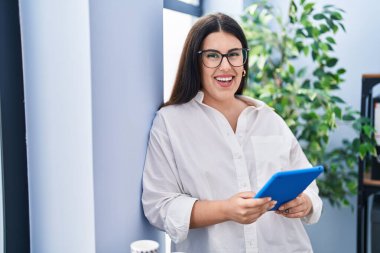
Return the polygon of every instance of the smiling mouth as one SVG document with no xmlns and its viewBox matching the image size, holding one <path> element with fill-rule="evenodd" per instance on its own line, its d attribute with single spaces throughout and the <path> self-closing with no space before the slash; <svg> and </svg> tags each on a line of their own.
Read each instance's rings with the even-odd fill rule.
<svg viewBox="0 0 380 253">
<path fill-rule="evenodd" d="M 232 80 L 235 78 L 232 76 L 228 76 L 230 77 L 216 77 L 214 78 L 220 86 L 224 87 L 228 87 L 231 86 L 232 82 Z"/>
</svg>

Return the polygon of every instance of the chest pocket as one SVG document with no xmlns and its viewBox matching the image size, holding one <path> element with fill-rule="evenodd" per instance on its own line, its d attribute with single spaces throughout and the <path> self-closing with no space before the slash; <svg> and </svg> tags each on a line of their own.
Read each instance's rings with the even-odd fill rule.
<svg viewBox="0 0 380 253">
<path fill-rule="evenodd" d="M 254 156 L 254 160 L 256 172 L 257 184 L 257 190 L 261 188 L 272 175 L 277 172 L 281 171 L 285 169 L 289 166 L 290 148 L 290 141 L 285 137 L 281 135 L 273 135 L 271 136 L 251 136 L 251 141 L 253 146 Z"/>
</svg>

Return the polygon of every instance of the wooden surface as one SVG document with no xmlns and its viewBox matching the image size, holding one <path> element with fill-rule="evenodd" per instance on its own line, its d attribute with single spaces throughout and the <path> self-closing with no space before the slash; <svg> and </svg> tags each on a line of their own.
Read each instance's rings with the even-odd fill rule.
<svg viewBox="0 0 380 253">
<path fill-rule="evenodd" d="M 365 78 L 380 78 L 380 74 L 363 74 L 362 77 Z"/>
<path fill-rule="evenodd" d="M 374 180 L 366 178 L 363 179 L 363 184 L 366 185 L 379 186 L 380 188 L 380 180 Z"/>
</svg>

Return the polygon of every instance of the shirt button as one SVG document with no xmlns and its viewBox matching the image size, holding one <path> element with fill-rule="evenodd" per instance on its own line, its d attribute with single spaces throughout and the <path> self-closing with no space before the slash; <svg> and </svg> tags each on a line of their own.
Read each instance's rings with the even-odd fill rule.
<svg viewBox="0 0 380 253">
<path fill-rule="evenodd" d="M 233 159 L 241 159 L 242 157 L 240 153 L 234 153 L 233 157 L 235 158 Z"/>
</svg>

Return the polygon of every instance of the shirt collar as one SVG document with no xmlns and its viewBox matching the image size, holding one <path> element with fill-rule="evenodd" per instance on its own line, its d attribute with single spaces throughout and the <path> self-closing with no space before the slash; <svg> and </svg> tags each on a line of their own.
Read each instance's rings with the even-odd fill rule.
<svg viewBox="0 0 380 253">
<path fill-rule="evenodd" d="M 254 99 L 250 97 L 242 95 L 237 95 L 238 98 L 248 104 L 249 106 L 259 110 L 268 106 L 263 102 L 259 100 L 255 99 Z M 202 91 L 198 91 L 198 92 L 194 98 L 194 100 L 201 104 L 203 104 L 204 94 L 204 92 Z"/>
<path fill-rule="evenodd" d="M 194 100 L 201 104 L 203 103 L 204 94 L 203 91 L 198 91 L 198 92 L 194 98 Z"/>
</svg>

